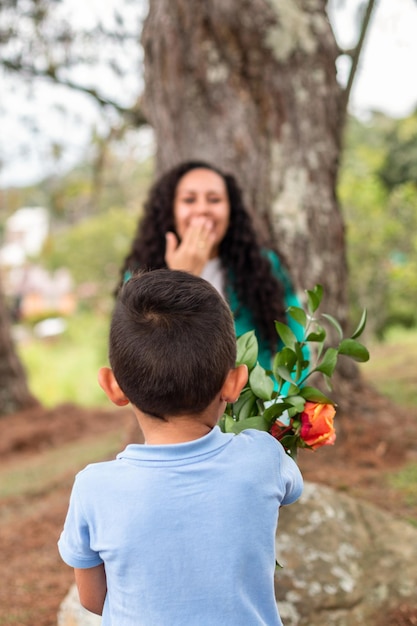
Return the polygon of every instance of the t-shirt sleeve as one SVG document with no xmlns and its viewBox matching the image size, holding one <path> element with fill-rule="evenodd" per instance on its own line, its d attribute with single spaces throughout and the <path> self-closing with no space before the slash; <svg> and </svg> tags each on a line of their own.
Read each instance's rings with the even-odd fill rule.
<svg viewBox="0 0 417 626">
<path fill-rule="evenodd" d="M 71 495 L 68 512 L 60 538 L 58 542 L 58 549 L 61 557 L 65 563 L 74 568 L 84 569 L 94 567 L 103 563 L 100 555 L 91 548 L 90 541 L 90 528 L 83 509 L 78 479 L 76 478 Z"/>
<path fill-rule="evenodd" d="M 264 469 L 274 482 L 276 486 L 278 502 L 278 506 L 287 505 L 293 503 L 301 496 L 303 489 L 303 480 L 301 472 L 297 464 L 287 453 L 281 443 L 268 433 L 252 429 L 248 429 L 241 432 L 256 441 L 258 455 L 264 464 Z"/>
<path fill-rule="evenodd" d="M 301 472 L 297 464 L 296 463 L 285 450 L 281 443 L 276 440 L 270 435 L 272 440 L 278 449 L 277 451 L 279 460 L 279 478 L 281 482 L 284 495 L 281 502 L 281 505 L 288 505 L 296 501 L 301 496 L 303 489 L 303 480 Z"/>
<path fill-rule="evenodd" d="M 281 472 L 280 470 L 281 477 L 285 491 L 285 495 L 281 503 L 282 505 L 291 504 L 297 500 L 301 495 L 303 491 L 303 478 L 296 462 L 285 451 L 282 445 L 277 440 L 277 443 L 281 449 L 280 455 L 281 457 Z"/>
</svg>

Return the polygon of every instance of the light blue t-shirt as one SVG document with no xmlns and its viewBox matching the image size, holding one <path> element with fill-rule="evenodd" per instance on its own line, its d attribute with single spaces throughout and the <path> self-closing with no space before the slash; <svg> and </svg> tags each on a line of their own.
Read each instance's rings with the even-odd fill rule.
<svg viewBox="0 0 417 626">
<path fill-rule="evenodd" d="M 105 562 L 108 589 L 103 614 L 102 626 L 281 626 L 274 593 L 275 538 L 279 507 L 294 502 L 302 493 L 302 477 L 296 464 L 270 434 L 249 429 L 237 435 L 222 433 L 217 426 L 202 439 L 180 444 L 162 446 L 131 444 L 112 461 L 90 465 L 77 475 L 72 492 L 68 514 L 58 545 L 63 560 L 73 568 L 90 568 Z"/>
</svg>

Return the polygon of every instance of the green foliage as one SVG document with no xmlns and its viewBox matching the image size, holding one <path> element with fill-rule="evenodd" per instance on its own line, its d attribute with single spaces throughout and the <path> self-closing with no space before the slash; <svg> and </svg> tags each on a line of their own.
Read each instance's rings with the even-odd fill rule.
<svg viewBox="0 0 417 626">
<path fill-rule="evenodd" d="M 387 477 L 387 481 L 390 487 L 399 492 L 408 506 L 413 507 L 417 506 L 417 465 L 416 462 L 408 464 L 400 470 L 393 473 L 391 472 Z M 417 520 L 411 517 L 409 521 L 417 527 Z"/>
<path fill-rule="evenodd" d="M 99 386 L 97 380 L 98 369 L 108 363 L 107 354 L 107 344 L 109 320 L 107 316 L 90 313 L 80 313 L 68 319 L 68 328 L 63 334 L 52 339 L 38 339 L 33 337 L 17 344 L 18 351 L 27 371 L 30 389 L 44 406 L 52 407 L 64 402 L 69 402 L 85 406 L 108 406 L 107 398 Z"/>
<path fill-rule="evenodd" d="M 146 194 L 152 177 L 153 167 L 153 160 L 138 161 L 131 153 L 127 152 L 128 138 L 123 134 L 124 143 L 117 143 L 101 145 L 100 140 L 96 137 L 93 142 L 95 149 L 102 152 L 99 162 L 94 162 L 93 157 L 87 162 L 81 163 L 65 175 L 59 178 L 53 177 L 46 179 L 39 184 L 46 199 L 44 205 L 49 207 L 53 216 L 59 219 L 61 223 L 74 224 L 86 218 L 105 213 L 115 207 L 121 207 L 129 212 L 137 212 Z M 124 151 L 120 156 L 117 152 L 122 144 Z"/>
<path fill-rule="evenodd" d="M 417 408 L 417 387 L 415 383 L 417 379 L 417 330 L 406 330 L 400 327 L 392 327 L 387 333 L 382 342 L 373 342 L 370 347 L 373 356 L 372 360 L 361 368 L 363 376 L 382 394 L 388 397 L 396 404 L 412 408 Z"/>
<path fill-rule="evenodd" d="M 153 167 L 153 160 L 139 163 L 130 157 L 123 160 L 110 152 L 107 156 L 101 176 L 103 180 L 99 190 L 94 190 L 94 177 L 91 167 L 79 166 L 59 180 L 44 180 L 41 185 L 49 195 L 49 204 L 53 209 L 55 227 L 44 248 L 41 261 L 47 269 L 54 270 L 60 267 L 66 267 L 70 270 L 83 306 L 111 306 L 114 291 L 120 277 L 120 266 L 130 247 L 140 215 L 140 207 L 150 183 Z"/>
<path fill-rule="evenodd" d="M 351 317 L 356 317 L 363 306 L 368 310 L 369 318 L 368 332 L 382 337 L 390 326 L 400 324 L 408 327 L 417 325 L 417 312 L 409 295 L 417 289 L 417 247 L 416 243 L 417 221 L 417 188 L 413 182 L 398 185 L 390 191 L 382 183 L 379 172 L 389 151 L 389 138 L 396 127 L 407 126 L 406 121 L 396 121 L 376 114 L 368 124 L 363 124 L 357 120 L 350 119 L 345 140 L 345 147 L 338 188 L 339 195 L 347 226 L 347 247 L 349 270 L 349 287 L 351 307 Z"/>
<path fill-rule="evenodd" d="M 220 421 L 220 426 L 224 432 L 238 433 L 247 428 L 253 428 L 269 432 L 273 424 L 284 415 L 288 422 L 283 427 L 281 441 L 294 458 L 298 447 L 308 447 L 300 436 L 301 422 L 299 417 L 303 410 L 306 401 L 324 404 L 333 404 L 332 400 L 315 387 L 305 385 L 311 376 L 319 374 L 331 390 L 331 379 L 337 364 L 338 356 L 342 354 L 359 362 L 366 362 L 369 358 L 368 349 L 356 339 L 363 333 L 366 322 L 366 312 L 364 312 L 357 327 L 351 337 L 344 338 L 340 323 L 330 315 L 317 313 L 324 292 L 320 285 L 316 285 L 314 289 L 306 291 L 307 297 L 307 310 L 297 307 L 290 307 L 288 312 L 303 328 L 303 337 L 299 341 L 287 325 L 280 322 L 276 322 L 276 330 L 283 344 L 283 348 L 274 356 L 272 371 L 265 370 L 257 361 L 258 351 L 258 344 L 254 331 L 249 331 L 237 339 L 237 365 L 246 365 L 249 373 L 248 381 L 237 402 L 228 404 L 225 413 Z M 326 347 L 327 334 L 322 322 L 322 318 L 337 329 L 340 340 L 336 347 Z M 314 354 L 314 362 L 305 357 L 308 346 L 310 355 Z"/>
<path fill-rule="evenodd" d="M 43 260 L 46 266 L 52 270 L 64 266 L 69 269 L 77 286 L 81 285 L 99 298 L 111 298 L 118 281 L 121 263 L 129 248 L 137 225 L 138 216 L 130 213 L 123 208 L 110 210 L 104 214 L 86 219 L 54 236 L 47 246 L 43 255 Z"/>
<path fill-rule="evenodd" d="M 90 437 L 49 449 L 43 450 L 42 454 L 34 458 L 20 459 L 19 464 L 6 465 L 0 469 L 0 499 L 15 497 L 26 497 L 48 492 L 68 475 L 72 475 L 82 469 L 86 464 L 101 461 L 105 458 L 114 455 L 120 446 L 121 433 L 112 431 L 94 438 Z"/>
<path fill-rule="evenodd" d="M 402 489 L 406 489 L 413 500 L 413 504 L 417 504 L 417 464 L 413 463 L 406 466 L 402 469 L 395 473 L 391 473 L 390 480 L 391 485 L 397 488 Z"/>
<path fill-rule="evenodd" d="M 396 123 L 386 137 L 387 148 L 384 160 L 377 172 L 381 180 L 388 190 L 391 191 L 397 187 L 407 183 L 417 184 L 417 111 L 414 114 Z"/>
</svg>

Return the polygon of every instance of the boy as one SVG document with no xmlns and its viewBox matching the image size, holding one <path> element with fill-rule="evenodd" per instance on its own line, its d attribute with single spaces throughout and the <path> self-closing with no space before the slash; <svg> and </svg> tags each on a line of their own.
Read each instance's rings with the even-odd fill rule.
<svg viewBox="0 0 417 626">
<path fill-rule="evenodd" d="M 302 492 L 302 478 L 297 466 L 272 435 L 250 429 L 238 435 L 222 433 L 216 425 L 228 402 L 235 402 L 248 377 L 246 365 L 235 367 L 236 345 L 232 316 L 226 302 L 207 281 L 184 272 L 161 269 L 130 278 L 120 292 L 111 323 L 109 356 L 111 367 L 99 370 L 99 382 L 113 404 L 131 405 L 145 438 L 145 444 L 131 444 L 112 461 L 90 465 L 77 475 L 59 548 L 63 560 L 74 568 L 81 604 L 92 612 L 103 615 L 103 626 L 276 626 L 281 624 L 274 596 L 275 536 L 279 506 L 295 501 Z"/>
</svg>

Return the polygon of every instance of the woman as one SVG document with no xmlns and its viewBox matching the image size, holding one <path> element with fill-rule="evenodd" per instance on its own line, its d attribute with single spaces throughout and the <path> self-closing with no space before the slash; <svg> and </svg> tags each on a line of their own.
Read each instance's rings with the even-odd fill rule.
<svg viewBox="0 0 417 626">
<path fill-rule="evenodd" d="M 121 273 L 121 283 L 139 268 L 153 269 L 165 267 L 184 270 L 203 277 L 213 284 L 227 300 L 233 312 L 237 337 L 254 328 L 259 344 L 259 362 L 266 369 L 271 369 L 271 358 L 279 347 L 274 321 L 278 320 L 288 324 L 299 339 L 302 332 L 301 327 L 284 313 L 289 306 L 301 306 L 276 250 L 263 250 L 258 243 L 252 222 L 244 205 L 241 192 L 233 176 L 221 172 L 218 168 L 201 161 L 192 161 L 180 164 L 163 175 L 152 187 L 129 254 L 126 258 Z"/>
</svg>

